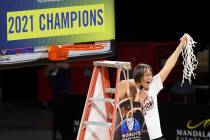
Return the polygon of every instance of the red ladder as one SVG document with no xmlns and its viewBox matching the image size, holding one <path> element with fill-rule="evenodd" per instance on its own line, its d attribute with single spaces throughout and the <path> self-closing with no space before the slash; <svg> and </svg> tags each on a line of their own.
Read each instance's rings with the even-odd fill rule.
<svg viewBox="0 0 210 140">
<path fill-rule="evenodd" d="M 127 70 L 127 71 L 131 69 L 131 65 L 130 62 L 112 61 L 95 61 L 94 63 L 94 67 L 90 84 L 89 89 L 87 96 L 79 129 L 77 137 L 77 140 L 113 140 L 114 134 L 116 117 L 117 105 L 118 87 L 120 80 L 120 75 L 122 70 Z M 116 81 L 115 88 L 111 88 L 110 86 L 109 73 L 108 68 L 116 68 L 117 72 L 116 77 Z"/>
</svg>

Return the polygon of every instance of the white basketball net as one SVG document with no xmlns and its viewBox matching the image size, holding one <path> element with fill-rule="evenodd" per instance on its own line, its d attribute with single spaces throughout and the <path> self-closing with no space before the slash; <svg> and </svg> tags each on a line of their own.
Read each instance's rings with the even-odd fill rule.
<svg viewBox="0 0 210 140">
<path fill-rule="evenodd" d="M 193 77 L 195 80 L 195 75 L 196 75 L 193 71 L 197 68 L 198 62 L 195 55 L 194 56 L 194 52 L 193 48 L 197 42 L 194 41 L 192 37 L 188 34 L 187 35 L 187 43 L 186 41 L 185 45 L 182 50 L 183 61 L 182 63 L 184 67 L 183 72 L 183 76 L 181 86 L 184 84 L 184 79 L 187 79 L 191 85 L 191 78 Z"/>
</svg>

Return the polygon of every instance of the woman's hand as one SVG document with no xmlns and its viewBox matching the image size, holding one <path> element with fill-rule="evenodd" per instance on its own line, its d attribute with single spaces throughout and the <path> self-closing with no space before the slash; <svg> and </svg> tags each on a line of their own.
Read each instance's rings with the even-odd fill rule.
<svg viewBox="0 0 210 140">
<path fill-rule="evenodd" d="M 182 49 L 184 47 L 187 42 L 189 35 L 185 33 L 180 39 L 180 45 L 179 45 Z"/>
<path fill-rule="evenodd" d="M 189 36 L 186 32 L 180 39 L 180 41 L 186 41 Z"/>
</svg>

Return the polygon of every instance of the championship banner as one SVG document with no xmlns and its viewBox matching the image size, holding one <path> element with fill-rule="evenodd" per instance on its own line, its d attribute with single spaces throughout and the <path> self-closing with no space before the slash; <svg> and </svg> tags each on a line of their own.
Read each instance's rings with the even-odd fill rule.
<svg viewBox="0 0 210 140">
<path fill-rule="evenodd" d="M 98 41 L 107 40 L 112 40 L 115 38 L 114 11 L 114 0 L 91 0 L 87 1 L 83 0 L 14 0 L 0 0 L 0 28 L 1 32 L 0 41 L 0 50 L 16 48 L 24 47 L 47 46 L 54 44 L 64 44 L 86 42 Z"/>
</svg>

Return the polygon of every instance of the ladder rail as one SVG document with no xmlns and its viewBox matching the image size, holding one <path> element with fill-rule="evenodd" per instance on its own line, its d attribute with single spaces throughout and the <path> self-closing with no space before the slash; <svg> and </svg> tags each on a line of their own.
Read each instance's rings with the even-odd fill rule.
<svg viewBox="0 0 210 140">
<path fill-rule="evenodd" d="M 85 105 L 83 111 L 82 118 L 81 120 L 87 120 L 88 116 L 88 112 L 90 111 L 89 103 L 88 99 L 93 96 L 94 90 L 96 83 L 97 76 L 99 71 L 97 70 L 97 66 L 95 66 L 93 70 L 93 75 L 92 75 L 90 84 L 87 96 L 85 103 Z M 84 138 L 84 134 L 86 133 L 81 133 L 82 130 L 83 132 L 82 128 L 83 130 L 83 125 L 84 125 L 82 121 L 80 122 L 80 126 L 78 131 L 77 140 L 83 140 Z"/>
<path fill-rule="evenodd" d="M 112 129 L 111 133 L 110 140 L 113 140 L 114 139 L 115 125 L 116 118 L 117 108 L 117 102 L 114 102 L 114 107 L 113 114 L 114 114 L 116 115 L 113 115 L 112 122 Z M 115 97 L 115 101 L 117 101 L 118 95 L 118 90 L 119 92 L 118 87 L 120 80 L 121 69 L 117 69 L 116 84 L 115 83 L 116 91 L 114 99 Z"/>
</svg>

